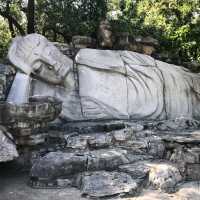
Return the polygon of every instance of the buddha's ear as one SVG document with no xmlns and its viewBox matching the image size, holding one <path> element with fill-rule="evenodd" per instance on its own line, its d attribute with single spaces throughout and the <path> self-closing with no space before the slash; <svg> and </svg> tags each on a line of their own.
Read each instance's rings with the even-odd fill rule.
<svg viewBox="0 0 200 200">
<path fill-rule="evenodd" d="M 9 48 L 8 54 L 8 58 L 13 65 L 18 69 L 19 69 L 28 75 L 30 75 L 32 71 L 31 66 L 26 62 L 26 58 L 25 54 L 28 53 L 24 51 L 26 51 L 26 47 L 24 50 L 23 45 L 23 37 L 17 36 L 19 37 L 17 37 L 13 39 L 11 44 Z"/>
</svg>

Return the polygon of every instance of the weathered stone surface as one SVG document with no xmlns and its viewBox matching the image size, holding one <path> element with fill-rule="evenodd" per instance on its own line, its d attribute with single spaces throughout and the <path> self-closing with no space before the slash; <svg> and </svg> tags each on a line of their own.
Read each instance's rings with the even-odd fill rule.
<svg viewBox="0 0 200 200">
<path fill-rule="evenodd" d="M 125 128 L 127 129 L 122 129 L 117 131 L 113 131 L 113 138 L 116 143 L 123 143 L 132 139 L 133 139 L 133 129 L 129 128 Z"/>
<path fill-rule="evenodd" d="M 125 126 L 128 127 L 132 127 L 130 128 L 134 131 L 132 132 L 139 132 L 144 130 L 144 125 L 143 125 L 139 123 L 129 122 L 125 122 Z"/>
<path fill-rule="evenodd" d="M 131 42 L 132 44 L 133 39 L 128 32 L 119 32 L 121 33 L 117 33 L 116 40 L 116 45 L 117 49 L 128 50 L 129 50 L 130 46 Z M 133 50 L 137 51 L 137 45 L 135 49 L 131 48 L 131 50 Z"/>
<path fill-rule="evenodd" d="M 16 105 L 13 104 L 9 105 L 8 111 L 8 115 L 12 118 L 17 121 L 29 121 L 29 120 L 38 122 L 39 121 L 43 121 L 41 122 L 48 121 L 46 122 L 52 121 L 60 114 L 62 107 L 62 103 L 58 99 L 50 97 L 44 97 L 34 96 L 36 97 L 31 97 L 29 100 L 30 103 L 26 104 Z"/>
<path fill-rule="evenodd" d="M 88 144 L 90 148 L 103 148 L 111 146 L 113 144 L 112 142 L 113 138 L 112 135 L 108 133 L 109 134 L 104 133 L 100 133 L 98 134 L 99 133 L 95 134 L 91 135 L 91 136 L 88 141 Z"/>
<path fill-rule="evenodd" d="M 81 188 L 82 195 L 86 195 L 92 198 L 97 198 L 108 197 L 121 194 L 121 196 L 128 195 L 132 195 L 136 194 L 138 189 L 138 185 L 136 181 L 132 179 L 130 175 L 124 173 L 114 172 L 98 171 L 100 172 L 85 173 L 81 178 L 80 188 Z"/>
<path fill-rule="evenodd" d="M 140 154 L 137 152 L 130 152 L 127 156 L 127 157 L 130 161 L 130 163 L 134 163 L 140 161 L 138 162 L 148 160 L 153 160 L 154 158 L 154 157 L 148 154 Z"/>
<path fill-rule="evenodd" d="M 164 143 L 160 137 L 156 136 L 151 136 L 153 137 L 145 138 L 146 141 L 147 139 L 148 147 L 147 152 L 151 155 L 155 157 L 160 158 L 160 159 L 163 158 L 165 151 L 165 147 Z"/>
<path fill-rule="evenodd" d="M 76 132 L 80 134 L 89 134 L 100 133 L 109 132 L 126 128 L 126 123 L 123 121 L 119 120 L 113 121 L 115 120 L 109 120 L 102 123 L 102 121 L 92 121 L 74 122 L 68 122 L 63 124 L 59 124 L 54 126 L 51 126 L 51 129 L 58 130 L 66 131 L 65 132 L 70 134 L 71 133 Z"/>
<path fill-rule="evenodd" d="M 195 163 L 200 163 L 200 149 L 198 148 L 193 148 L 189 149 L 183 148 L 178 148 L 180 149 L 175 149 L 171 156 L 170 160 L 174 162 L 179 163 L 181 162 L 194 164 Z"/>
<path fill-rule="evenodd" d="M 18 153 L 16 149 L 16 147 L 12 140 L 13 140 L 12 136 L 8 133 L 4 127 L 0 127 L 0 162 L 4 162 L 13 160 L 18 157 Z"/>
<path fill-rule="evenodd" d="M 16 38 L 12 44 L 9 51 L 9 58 L 14 65 L 24 71 L 27 75 L 34 74 L 36 78 L 44 81 L 37 80 L 33 81 L 32 93 L 46 95 L 55 96 L 63 101 L 63 109 L 62 116 L 67 119 L 75 120 L 92 119 L 165 119 L 174 119 L 178 117 L 195 118 L 199 118 L 199 100 L 196 94 L 199 90 L 199 75 L 191 73 L 181 67 L 173 65 L 156 60 L 149 56 L 127 51 L 116 51 L 88 49 L 81 49 L 78 53 L 75 60 L 75 65 L 73 65 L 73 61 L 62 54 L 55 46 L 42 36 L 37 34 L 30 35 Z M 162 94 L 165 90 L 165 95 Z"/>
<path fill-rule="evenodd" d="M 99 46 L 102 48 L 111 48 L 113 47 L 113 43 L 112 28 L 108 20 L 102 20 L 100 23 L 98 31 L 98 36 Z"/>
<path fill-rule="evenodd" d="M 4 102 L 0 102 L 0 124 L 4 124 L 7 120 L 8 117 L 6 113 L 6 103 Z"/>
<path fill-rule="evenodd" d="M 127 156 L 128 153 L 127 150 L 117 149 L 101 149 L 103 150 L 98 150 L 90 152 L 88 159 L 88 163 L 87 168 L 89 170 L 95 171 L 93 170 L 107 170 L 116 169 L 119 165 L 126 164 L 130 162 Z"/>
<path fill-rule="evenodd" d="M 57 186 L 62 188 L 71 186 L 72 185 L 72 181 L 68 179 L 57 179 L 56 182 L 57 182 Z"/>
<path fill-rule="evenodd" d="M 15 71 L 14 68 L 13 68 L 9 65 L 0 64 L 0 101 L 5 101 L 9 92 L 11 86 L 15 75 Z"/>
<path fill-rule="evenodd" d="M 134 148 L 139 149 L 155 157 L 156 158 L 163 158 L 164 155 L 166 150 L 165 147 L 165 145 L 161 137 L 157 136 L 155 132 L 153 132 L 150 130 L 146 130 L 144 131 L 138 132 L 134 134 L 134 138 L 128 143 Z"/>
<path fill-rule="evenodd" d="M 143 45 L 142 48 L 143 52 L 141 52 L 147 55 L 152 55 L 155 51 L 155 47 L 148 45 Z"/>
<path fill-rule="evenodd" d="M 166 163 L 152 163 L 154 164 L 150 164 L 149 181 L 150 184 L 157 189 L 170 193 L 170 192 L 174 192 L 176 184 L 177 185 L 181 180 L 182 182 L 182 177 L 179 171 L 174 165 Z"/>
<path fill-rule="evenodd" d="M 141 39 L 141 43 L 150 45 L 154 46 L 158 46 L 159 44 L 158 40 L 155 39 L 155 38 L 148 36 L 146 37 L 145 37 Z"/>
<path fill-rule="evenodd" d="M 200 126 L 200 122 L 197 120 L 191 118 L 187 118 L 181 117 L 180 118 L 165 120 L 158 122 L 154 122 L 151 124 L 149 124 L 149 127 L 153 128 L 157 130 L 164 131 L 168 131 L 173 130 L 175 131 L 180 130 L 193 129 L 195 128 L 196 129 Z"/>
<path fill-rule="evenodd" d="M 199 200 L 200 198 L 199 182 L 189 182 L 185 183 L 179 186 L 178 190 L 179 191 L 175 193 L 173 200 Z"/>
<path fill-rule="evenodd" d="M 137 162 L 136 162 L 132 164 L 124 165 L 120 166 L 119 169 L 122 172 L 128 173 L 132 178 L 137 179 L 145 179 L 147 176 L 150 170 L 150 167 L 147 165 L 145 165 L 145 161 L 139 162 L 141 161 Z"/>
<path fill-rule="evenodd" d="M 113 139 L 112 134 L 106 133 L 85 134 L 74 133 L 73 135 L 73 133 L 69 135 L 65 135 L 65 138 L 67 143 L 66 147 L 68 148 L 77 149 L 86 149 L 90 148 L 91 149 L 95 149 L 109 147 L 113 145 Z"/>
<path fill-rule="evenodd" d="M 95 47 L 96 42 L 95 39 L 92 38 L 87 36 L 82 36 L 76 35 L 78 36 L 73 36 L 72 38 L 72 42 L 75 48 L 90 48 Z"/>
<path fill-rule="evenodd" d="M 21 128 L 35 128 L 40 127 L 46 122 L 53 121 L 60 113 L 62 109 L 62 102 L 54 97 L 48 97 L 36 96 L 34 97 L 30 97 L 29 99 L 29 103 L 15 104 L 13 103 L 15 102 L 2 102 L 0 106 L 1 111 L 2 111 L 0 119 L 0 123 L 6 125 L 10 127 L 17 127 L 18 124 L 20 129 Z"/>
<path fill-rule="evenodd" d="M 78 149 L 87 149 L 88 145 L 88 139 L 90 136 L 83 135 L 83 136 L 76 134 L 73 135 L 72 133 L 72 135 L 66 138 L 67 145 L 66 146 L 67 148 Z"/>
<path fill-rule="evenodd" d="M 80 154 L 72 153 L 52 152 L 46 155 L 33 165 L 31 172 L 31 177 L 42 177 L 46 178 L 63 176 L 67 176 L 71 174 L 76 173 L 83 171 L 87 170 L 85 169 L 92 170 L 96 170 L 107 169 L 105 168 L 111 169 L 115 168 L 120 165 L 129 162 L 126 158 L 123 153 L 126 153 L 126 151 L 119 152 L 115 150 L 99 150 L 97 151 L 93 151 L 89 153 Z"/>
<path fill-rule="evenodd" d="M 174 192 L 176 186 L 179 182 L 183 180 L 178 169 L 174 165 L 170 163 L 150 161 L 140 161 L 135 163 L 127 165 L 121 166 L 120 165 L 119 170 L 127 173 L 131 175 L 132 177 L 142 179 L 144 180 L 145 177 L 148 177 L 148 184 L 152 186 L 156 189 L 158 189 L 165 192 Z"/>
<path fill-rule="evenodd" d="M 54 45 L 65 55 L 73 59 L 75 56 L 76 52 L 69 44 L 65 43 L 63 43 L 53 42 Z"/>
<path fill-rule="evenodd" d="M 148 138 L 149 136 L 149 138 L 156 135 L 156 133 L 154 131 L 150 130 L 145 130 L 143 131 L 143 130 L 135 133 L 135 135 L 136 139 L 140 140 L 138 139 Z"/>
<path fill-rule="evenodd" d="M 200 163 L 196 164 L 188 163 L 186 165 L 186 179 L 189 180 L 196 181 L 200 181 Z"/>
<path fill-rule="evenodd" d="M 51 152 L 37 161 L 33 166 L 30 173 L 30 181 L 31 185 L 37 187 L 37 184 L 43 184 L 48 183 L 52 181 L 55 182 L 57 178 L 58 179 L 62 177 L 66 177 L 72 175 L 72 174 L 84 171 L 87 169 L 87 156 L 79 154 L 68 153 L 56 152 Z"/>
<path fill-rule="evenodd" d="M 142 160 L 151 159 L 154 157 L 147 155 L 136 154 L 132 151 L 124 150 L 117 148 L 115 149 L 103 149 L 92 151 L 86 151 L 82 153 L 73 153 L 53 152 L 49 153 L 43 157 L 38 159 L 33 165 L 30 174 L 31 185 L 34 187 L 38 187 L 40 186 L 45 187 L 45 184 L 52 184 L 56 187 L 56 179 L 67 179 L 76 174 L 80 172 L 88 171 L 107 170 L 115 170 L 119 166 Z"/>
<path fill-rule="evenodd" d="M 196 131 L 192 132 L 182 132 L 180 133 L 176 132 L 171 134 L 167 134 L 164 136 L 162 136 L 162 138 L 165 142 L 170 143 L 185 145 L 187 144 L 188 145 L 198 145 L 200 141 L 200 133 L 199 131 Z"/>
<path fill-rule="evenodd" d="M 34 146 L 36 145 L 45 143 L 45 140 L 47 136 L 47 133 L 42 133 L 40 134 L 27 136 L 21 137 L 16 137 L 15 140 L 16 138 L 16 143 L 17 145 L 28 146 Z"/>
<path fill-rule="evenodd" d="M 189 182 L 183 184 L 178 187 L 178 191 L 176 193 L 172 194 L 168 194 L 160 191 L 148 189 L 144 190 L 139 196 L 131 198 L 123 198 L 123 200 L 198 200 L 200 199 L 199 183 L 197 182 Z M 112 199 L 115 200 L 122 200 L 121 198 L 117 199 Z"/>
</svg>

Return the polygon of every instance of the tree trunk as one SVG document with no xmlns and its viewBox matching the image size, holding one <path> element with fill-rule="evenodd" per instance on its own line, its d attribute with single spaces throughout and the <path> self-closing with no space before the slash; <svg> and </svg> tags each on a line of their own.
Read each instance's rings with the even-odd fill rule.
<svg viewBox="0 0 200 200">
<path fill-rule="evenodd" d="M 12 19 L 10 18 L 8 19 L 9 29 L 11 33 L 12 38 L 14 38 L 16 36 L 15 31 L 13 25 Z"/>
<path fill-rule="evenodd" d="M 28 34 L 36 32 L 35 31 L 35 0 L 28 0 L 27 16 L 27 22 L 28 20 L 27 28 L 27 32 Z"/>
<path fill-rule="evenodd" d="M 25 35 L 25 33 L 22 27 L 13 16 L 10 15 L 10 13 L 4 12 L 0 10 L 0 15 L 8 20 L 8 21 L 12 22 L 13 25 L 17 28 L 21 35 Z"/>
</svg>

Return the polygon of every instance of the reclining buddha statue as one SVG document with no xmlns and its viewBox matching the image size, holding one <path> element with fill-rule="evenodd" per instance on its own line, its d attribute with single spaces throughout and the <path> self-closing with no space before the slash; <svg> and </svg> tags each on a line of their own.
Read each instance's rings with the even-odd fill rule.
<svg viewBox="0 0 200 200">
<path fill-rule="evenodd" d="M 153 120 L 172 119 L 180 117 L 195 118 L 200 118 L 200 75 L 192 73 L 185 68 L 156 60 L 152 57 L 134 52 L 114 50 L 81 49 L 73 60 L 64 55 L 49 41 L 44 36 L 37 34 L 31 34 L 24 37 L 18 37 L 14 39 L 10 47 L 8 56 L 10 60 L 20 73 L 16 75 L 16 79 L 22 76 L 31 77 L 30 88 L 28 95 L 35 95 L 54 96 L 63 101 L 63 108 L 61 116 L 68 120 L 93 120 L 116 119 L 131 119 L 144 120 L 142 119 Z M 20 93 L 20 85 L 26 85 L 25 82 L 21 83 L 15 81 L 15 93 Z M 8 100 L 12 101 L 12 97 Z"/>
</svg>

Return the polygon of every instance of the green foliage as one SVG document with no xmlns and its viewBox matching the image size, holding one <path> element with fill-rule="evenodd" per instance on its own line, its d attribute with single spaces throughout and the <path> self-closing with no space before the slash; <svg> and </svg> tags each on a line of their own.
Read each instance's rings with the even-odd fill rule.
<svg viewBox="0 0 200 200">
<path fill-rule="evenodd" d="M 99 21 L 107 16 L 112 23 L 114 32 L 129 32 L 132 36 L 141 35 L 145 36 L 149 35 L 154 37 L 160 41 L 160 51 L 168 52 L 173 55 L 176 61 L 178 56 L 183 61 L 191 61 L 196 60 L 200 62 L 200 0 L 35 0 L 36 31 L 55 41 L 62 41 L 70 42 L 73 35 L 88 35 L 96 37 Z M 8 27 L 13 36 L 20 33 L 25 32 L 27 22 L 26 15 L 27 9 L 22 5 L 23 0 L 0 0 L 0 16 L 2 12 L 8 12 L 12 16 L 15 21 L 12 27 L 1 24 L 1 30 L 7 30 L 1 33 L 1 37 L 6 38 L 10 38 L 8 31 Z M 8 39 L 3 39 L 0 41 L 2 46 L 5 40 L 5 45 L 1 47 L 1 49 L 6 48 Z M 8 19 L 5 18 L 8 25 Z"/>
<path fill-rule="evenodd" d="M 90 35 L 95 33 L 99 23 L 100 19 L 106 16 L 107 5 L 105 0 L 66 0 L 47 0 L 49 1 L 40 0 L 37 5 L 38 15 L 38 20 L 41 26 L 38 26 L 38 29 L 43 29 L 43 34 L 50 30 L 54 32 L 63 36 L 65 40 L 70 40 L 73 35 Z M 42 21 L 39 20 L 42 19 Z"/>
<path fill-rule="evenodd" d="M 5 21 L 0 17 L 0 58 L 2 58 L 6 56 L 9 43 L 11 39 L 11 35 L 9 31 L 9 29 Z"/>
<path fill-rule="evenodd" d="M 25 11 L 23 7 L 23 0 L 1 0 L 0 3 L 0 16 L 4 17 L 5 21 L 10 25 L 11 22 L 14 34 L 13 36 L 15 35 L 22 34 L 22 32 L 25 33 L 26 21 L 26 15 L 24 11 Z M 10 26 L 10 31 L 12 32 Z"/>
<path fill-rule="evenodd" d="M 176 61 L 176 57 L 180 57 L 182 61 L 191 61 L 196 60 L 200 62 L 200 4 L 199 0 L 133 0 L 111 0 L 109 6 L 110 12 L 108 13 L 113 13 L 113 8 L 119 15 L 114 17 L 110 15 L 111 20 L 114 26 L 116 32 L 126 31 L 133 35 L 144 35 L 142 36 L 150 35 L 154 37 L 160 41 L 161 47 L 160 51 L 167 51 L 174 55 Z"/>
</svg>

